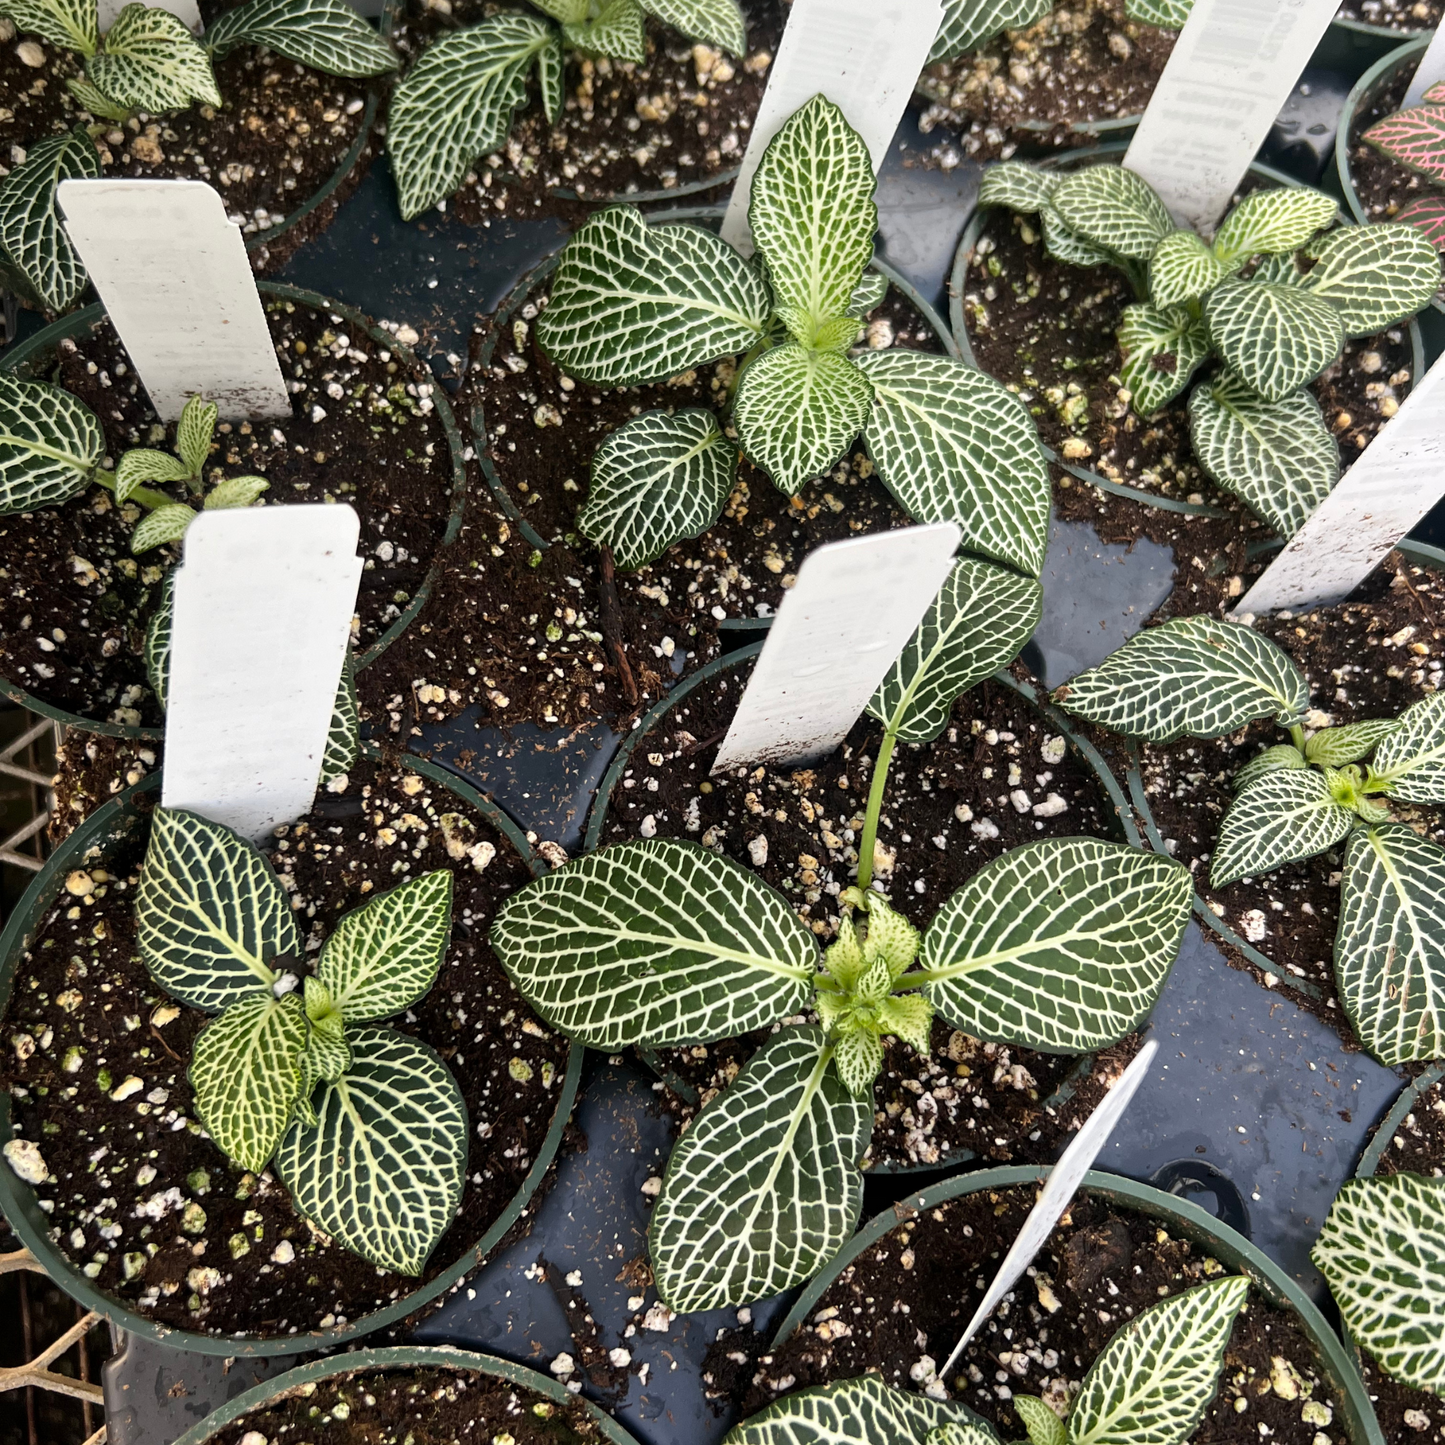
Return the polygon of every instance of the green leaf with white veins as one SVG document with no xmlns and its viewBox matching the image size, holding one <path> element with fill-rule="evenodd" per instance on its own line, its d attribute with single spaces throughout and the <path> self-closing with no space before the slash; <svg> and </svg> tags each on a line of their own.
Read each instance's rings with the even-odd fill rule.
<svg viewBox="0 0 1445 1445">
<path fill-rule="evenodd" d="M 1241 624 L 1200 616 L 1172 620 L 1141 631 L 1097 667 L 1080 674 L 1055 693 L 1055 700 L 1067 710 L 1114 731 L 1160 743 L 1185 735 L 1208 739 L 1229 733 L 1258 718 L 1271 717 L 1281 726 L 1295 725 L 1309 708 L 1308 686 L 1290 658 L 1275 644 Z"/>
<path fill-rule="evenodd" d="M 1305 755 L 1291 744 L 1279 744 L 1268 747 L 1253 757 L 1233 775 L 1230 781 L 1233 791 L 1238 793 L 1259 778 L 1270 772 L 1281 769 L 1302 769 L 1308 766 Z"/>
<path fill-rule="evenodd" d="M 97 120 L 103 119 L 123 123 L 132 117 L 130 108 L 115 103 L 96 87 L 82 77 L 67 77 L 66 87 L 81 109 Z"/>
<path fill-rule="evenodd" d="M 0 186 L 0 249 L 19 270 L 47 310 L 59 313 L 74 304 L 87 284 L 88 275 L 61 222 L 55 203 L 56 190 L 61 180 L 99 177 L 100 162 L 96 147 L 82 126 L 66 134 L 49 137 L 30 147 L 24 163 L 13 169 Z"/>
<path fill-rule="evenodd" d="M 658 1296 L 676 1313 L 754 1303 L 812 1277 L 852 1236 L 862 1205 L 862 1176 L 858 1166 L 872 1131 L 874 1101 L 850 1098 L 838 1078 L 821 1028 L 809 1026 L 781 1030 L 762 1046 L 731 1085 L 704 1107 L 673 1149 L 647 1233 Z"/>
<path fill-rule="evenodd" d="M 1118 257 L 1069 230 L 1052 205 L 1046 205 L 1039 211 L 1046 250 L 1053 257 L 1067 264 L 1086 267 L 1104 264 L 1118 264 Z"/>
<path fill-rule="evenodd" d="M 126 5 L 105 35 L 104 49 L 86 62 L 87 77 L 112 99 L 132 108 L 157 113 L 184 108 L 197 101 L 220 108 L 222 101 L 208 56 L 181 20 L 165 10 L 136 3 Z"/>
<path fill-rule="evenodd" d="M 52 44 L 88 57 L 93 54 L 99 42 L 97 0 L 0 0 L 0 14 L 11 18 L 20 32 L 39 35 Z"/>
<path fill-rule="evenodd" d="M 1064 1423 L 1042 1399 L 1015 1392 L 1012 1401 L 1015 1412 L 1024 1424 L 1028 1434 L 1030 1445 L 1069 1445 L 1068 1431 Z"/>
<path fill-rule="evenodd" d="M 327 735 L 319 781 L 322 787 L 347 774 L 356 763 L 360 750 L 360 723 L 352 654 L 348 647 L 344 660 Z"/>
<path fill-rule="evenodd" d="M 564 57 L 560 32 L 554 32 L 539 52 L 537 58 L 537 71 L 539 87 L 548 123 L 554 127 L 560 123 L 565 106 Z"/>
<path fill-rule="evenodd" d="M 989 166 L 985 171 L 979 188 L 978 205 L 983 206 L 1001 206 L 1021 213 L 1036 213 L 1048 204 L 1061 179 L 1060 175 L 1018 161 L 1006 161 Z M 953 3 L 967 3 L 967 0 L 953 0 Z"/>
<path fill-rule="evenodd" d="M 1374 757 L 1371 775 L 1388 780 L 1388 796 L 1412 803 L 1445 803 L 1445 693 L 1437 692 L 1411 705 L 1388 730 Z"/>
<path fill-rule="evenodd" d="M 1181 1445 L 1191 1437 L 1215 1394 L 1235 1320 L 1247 1299 L 1250 1280 L 1237 1274 L 1202 1284 L 1151 1306 L 1123 1325 L 1091 1365 L 1069 1414 L 1068 1434 L 1073 1445 L 1117 1445 L 1124 1441 L 1166 1445 Z"/>
<path fill-rule="evenodd" d="M 526 75 L 531 66 L 554 41 L 553 27 L 538 16 L 507 10 L 429 45 L 395 88 L 390 104 L 386 145 L 397 180 L 402 218 L 411 220 L 457 190 L 476 158 L 504 144 L 516 109 L 527 101 Z"/>
<path fill-rule="evenodd" d="M 210 455 L 211 445 L 218 416 L 217 404 L 207 402 L 198 392 L 187 399 L 177 424 L 175 449 L 190 470 L 190 475 L 199 477 Z"/>
<path fill-rule="evenodd" d="M 867 424 L 873 399 L 872 386 L 858 367 L 836 352 L 808 350 L 791 341 L 762 354 L 744 369 L 736 395 L 733 422 L 747 457 L 768 472 L 777 488 L 794 496 L 806 482 L 832 467 Z"/>
<path fill-rule="evenodd" d="M 1441 256 L 1422 231 L 1404 223 L 1377 223 L 1342 227 L 1316 247 L 1317 263 L 1299 284 L 1337 309 L 1347 336 L 1367 336 L 1414 315 L 1428 304 L 1441 282 Z"/>
<path fill-rule="evenodd" d="M 1048 470 L 1033 421 L 1023 403 L 996 380 L 956 359 L 901 348 L 862 353 L 854 363 L 873 388 L 873 404 L 864 429 L 865 444 L 885 484 L 915 522 L 954 521 L 961 527 L 964 546 L 1036 575 L 1041 570 L 1046 546 L 1051 492 Z"/>
<path fill-rule="evenodd" d="M 563 24 L 576 24 L 585 21 L 590 7 L 591 0 L 533 0 L 534 6 Z"/>
<path fill-rule="evenodd" d="M 578 379 L 610 386 L 636 385 L 662 379 L 748 349 L 759 339 L 772 309 L 768 291 L 757 270 L 711 232 L 689 224 L 650 227 L 636 208 L 613 205 L 590 217 L 567 244 L 552 282 L 549 304 L 537 323 L 538 341 L 559 367 Z"/>
<path fill-rule="evenodd" d="M 1151 300 L 1156 307 L 1169 307 L 1201 297 L 1231 273 L 1229 268 L 1193 231 L 1177 230 L 1162 239 L 1149 259 L 1149 279 Z"/>
<path fill-rule="evenodd" d="M 147 448 L 139 448 L 123 453 L 113 473 L 114 493 L 117 502 L 126 501 L 138 488 L 151 481 L 168 482 L 188 480 L 194 473 L 186 463 L 169 453 Z"/>
<path fill-rule="evenodd" d="M 380 1267 L 419 1276 L 434 1246 L 452 1223 L 462 1193 L 468 1148 L 467 1109 L 450 1071 L 430 1048 L 419 1041 L 389 1029 L 365 1026 L 350 1032 L 353 1067 L 337 1081 L 325 1084 L 314 1101 L 317 1125 L 292 1125 L 276 1154 L 276 1170 L 299 1211 L 339 1243 Z"/>
<path fill-rule="evenodd" d="M 1049 13 L 1052 7 L 1052 0 L 944 0 L 942 23 L 927 60 L 928 64 L 969 53 L 1006 30 L 1029 27 Z"/>
<path fill-rule="evenodd" d="M 1337 768 L 1366 758 L 1381 741 L 1399 728 L 1400 721 L 1392 719 L 1371 719 L 1348 725 L 1326 728 L 1314 734 L 1306 744 L 1304 756 L 1312 762 Z"/>
<path fill-rule="evenodd" d="M 261 45 L 287 58 L 330 75 L 356 78 L 378 75 L 398 68 L 398 59 L 392 49 L 354 7 L 341 0 L 252 0 L 224 13 L 206 30 L 202 44 L 218 58 L 241 44 Z"/>
<path fill-rule="evenodd" d="M 238 1001 L 202 1030 L 195 1042 L 188 1073 L 200 1122 L 224 1154 L 247 1170 L 259 1172 L 267 1167 L 288 1125 L 302 1085 L 297 1059 L 307 1042 L 307 1023 L 301 1001 L 293 992 L 278 999 L 266 992 Z"/>
<path fill-rule="evenodd" d="M 1242 877 L 1266 874 L 1286 863 L 1315 856 L 1347 836 L 1356 819 L 1353 811 L 1334 800 L 1326 776 L 1314 768 L 1270 770 L 1237 793 L 1222 823 L 1211 861 L 1210 886 L 1220 889 Z"/>
<path fill-rule="evenodd" d="M 1176 229 L 1162 200 L 1142 178 L 1121 166 L 1106 163 L 1088 166 L 1066 176 L 1053 193 L 1052 204 L 1067 227 L 1081 237 L 1120 256 L 1147 261 L 1160 241 Z"/>
<path fill-rule="evenodd" d="M 1252 193 L 1233 209 L 1221 225 L 1214 239 L 1213 252 L 1221 261 L 1237 266 L 1253 255 L 1291 253 L 1301 248 L 1317 233 L 1334 221 L 1337 209 L 1335 201 L 1322 193 L 1306 188 L 1281 187 Z"/>
<path fill-rule="evenodd" d="M 562 39 L 566 46 L 586 54 L 642 64 L 646 60 L 645 16 L 637 0 L 603 0 L 600 11 L 594 20 L 562 25 Z"/>
<path fill-rule="evenodd" d="M 851 295 L 847 309 L 847 315 L 860 319 L 882 303 L 886 296 L 889 282 L 880 272 L 870 270 L 865 272 Z"/>
<path fill-rule="evenodd" d="M 315 975 L 327 989 L 336 1008 L 348 1023 L 377 1020 L 394 1015 L 426 995 L 435 980 L 450 938 L 453 874 L 445 867 L 404 883 L 347 913 L 323 946 Z"/>
<path fill-rule="evenodd" d="M 1351 1334 L 1391 1377 L 1417 1390 L 1445 1393 L 1445 1180 L 1406 1173 L 1346 1180 L 1333 1204 L 1310 1256 L 1326 1280 Z"/>
<path fill-rule="evenodd" d="M 877 225 L 876 184 L 870 154 L 862 138 L 847 123 L 840 109 L 819 94 L 799 109 L 770 142 L 752 181 L 749 221 L 756 247 L 766 261 L 770 281 L 779 309 L 791 308 L 811 332 L 846 312 L 853 292 L 871 258 Z M 813 336 L 800 334 L 791 320 L 795 338 L 807 346 Z"/>
<path fill-rule="evenodd" d="M 147 626 L 144 641 L 144 657 L 147 679 L 162 713 L 167 709 L 169 668 L 174 616 L 174 585 L 177 569 L 171 569 L 163 580 L 157 606 Z"/>
<path fill-rule="evenodd" d="M 746 25 L 744 17 L 735 0 L 643 0 L 643 8 L 667 26 L 690 39 L 701 41 L 720 48 L 741 59 L 746 53 Z"/>
<path fill-rule="evenodd" d="M 1162 310 L 1146 303 L 1127 306 L 1117 335 L 1124 360 L 1121 376 L 1130 393 L 1136 414 L 1147 417 L 1180 394 L 1209 353 L 1209 339 L 1202 322 L 1185 305 Z"/>
<path fill-rule="evenodd" d="M 1080 837 L 1043 840 L 1014 849 L 985 865 L 943 904 L 924 935 L 920 960 L 923 972 L 904 975 L 904 985 L 918 979 L 942 1017 L 976 1037 L 1055 1053 L 1086 1053 L 1117 1041 L 1146 1019 L 1167 980 L 1191 914 L 1192 886 L 1188 870 L 1166 857 L 1102 840 Z"/>
<path fill-rule="evenodd" d="M 707 1042 L 764 1027 L 803 1009 L 810 994 L 818 955 L 813 936 L 782 897 L 749 870 L 691 842 L 657 839 L 615 845 L 589 854 L 527 885 L 505 902 L 491 927 L 491 943 L 509 976 L 531 1004 L 553 1027 L 592 1047 L 613 1051 L 639 1043 Z"/>
<path fill-rule="evenodd" d="M 1346 854 L 1334 958 L 1337 989 L 1351 1023 L 1366 1050 L 1389 1066 L 1412 1060 L 1435 1059 L 1445 1054 L 1445 850 L 1404 825 L 1383 823 L 1354 832 Z"/>
<path fill-rule="evenodd" d="M 1126 0 L 1125 9 L 1127 17 L 1136 22 L 1168 29 L 1183 29 L 1195 0 Z"/>
<path fill-rule="evenodd" d="M 1204 299 L 1204 314 L 1212 344 L 1227 366 L 1261 398 L 1277 402 L 1312 380 L 1339 355 L 1346 333 L 1337 309 L 1296 286 L 1228 280 L 1220 284 Z"/>
<path fill-rule="evenodd" d="M 231 509 L 251 506 L 270 486 L 268 480 L 262 476 L 247 475 L 223 479 L 206 496 L 204 506 L 207 510 Z"/>
<path fill-rule="evenodd" d="M 71 394 L 47 383 L 20 381 L 0 373 L 0 515 L 35 510 L 62 502 L 84 490 L 106 450 L 99 422 L 90 409 Z"/>
<path fill-rule="evenodd" d="M 942 588 L 870 700 L 867 711 L 907 742 L 928 742 L 938 737 L 947 724 L 955 700 L 974 685 L 1014 659 L 1032 635 L 1042 613 L 1042 590 L 1037 581 L 966 556 L 956 561 Z"/>
<path fill-rule="evenodd" d="M 140 554 L 155 547 L 180 540 L 197 514 L 189 507 L 178 503 L 160 507 L 144 516 L 137 524 L 131 535 L 131 549 L 134 554 Z"/>
<path fill-rule="evenodd" d="M 136 903 L 137 939 L 143 959 L 154 978 L 172 997 L 201 1010 L 217 1011 L 258 994 L 268 997 L 277 975 L 269 964 L 280 956 L 300 957 L 301 942 L 286 894 L 259 849 L 232 830 L 189 812 L 158 807 L 152 815 L 151 832 Z"/>
<path fill-rule="evenodd" d="M 735 1427 L 724 1438 L 722 1445 L 882 1445 L 886 1442 L 933 1442 L 930 1432 L 939 1429 L 963 1430 L 962 1436 L 947 1436 L 946 1445 L 998 1445 L 993 1434 L 982 1422 L 956 1420 L 960 1407 L 939 1402 L 925 1395 L 887 1386 L 874 1373 L 788 1393 Z"/>
<path fill-rule="evenodd" d="M 577 516 L 577 529 L 592 542 L 612 547 L 617 567 L 632 572 L 661 555 L 677 541 L 697 536 L 715 522 L 732 488 L 737 468 L 737 449 L 723 434 L 712 411 L 693 409 L 675 413 L 649 412 L 631 421 L 607 437 L 594 455 L 587 501 Z"/>
</svg>

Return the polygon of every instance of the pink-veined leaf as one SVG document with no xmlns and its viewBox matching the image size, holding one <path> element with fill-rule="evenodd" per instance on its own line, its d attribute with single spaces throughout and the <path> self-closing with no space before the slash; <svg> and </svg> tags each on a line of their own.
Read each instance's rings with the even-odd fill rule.
<svg viewBox="0 0 1445 1445">
<path fill-rule="evenodd" d="M 1413 226 L 1424 233 L 1427 238 L 1439 250 L 1445 253 L 1445 194 L 1434 192 L 1421 195 L 1402 208 L 1394 219 Z"/>
<path fill-rule="evenodd" d="M 1390 158 L 1423 175 L 1436 180 L 1445 180 L 1445 105 L 1420 105 L 1389 115 L 1365 132 L 1363 139 Z"/>
<path fill-rule="evenodd" d="M 1445 81 L 1440 81 L 1428 88 L 1421 99 L 1426 103 L 1439 104 L 1445 104 Z"/>
</svg>

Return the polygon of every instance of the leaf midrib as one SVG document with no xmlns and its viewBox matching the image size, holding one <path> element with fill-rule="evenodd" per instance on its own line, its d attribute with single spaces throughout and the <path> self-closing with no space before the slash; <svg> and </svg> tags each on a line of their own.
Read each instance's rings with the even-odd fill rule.
<svg viewBox="0 0 1445 1445">
<path fill-rule="evenodd" d="M 78 471 L 88 474 L 91 470 L 92 464 L 87 460 L 82 460 L 51 446 L 5 431 L 0 431 L 0 445 L 13 444 L 48 459 L 61 462 L 71 466 Z"/>
<path fill-rule="evenodd" d="M 762 971 L 804 983 L 812 982 L 813 970 L 783 963 L 764 955 L 716 944 L 707 939 L 695 940 L 686 939 L 681 935 L 654 935 L 623 928 L 606 929 L 609 938 L 619 941 L 644 943 L 677 951 L 679 946 L 710 954 L 718 960 L 739 963 L 757 968 Z M 613 966 L 629 967 L 625 962 Z"/>
<path fill-rule="evenodd" d="M 978 956 L 965 962 L 908 972 L 900 978 L 893 992 L 907 991 L 930 984 L 965 977 L 988 968 L 1000 966 L 1023 958 L 1033 951 L 1052 950 L 1067 944 L 1088 940 L 1098 941 L 1099 933 L 1072 928 L 1066 932 L 1052 936 L 1046 941 L 1036 941 Z"/>
</svg>

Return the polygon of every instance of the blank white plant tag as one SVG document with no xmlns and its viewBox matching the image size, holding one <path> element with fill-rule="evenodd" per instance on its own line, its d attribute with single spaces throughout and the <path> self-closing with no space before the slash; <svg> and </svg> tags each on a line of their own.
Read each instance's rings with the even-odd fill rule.
<svg viewBox="0 0 1445 1445">
<path fill-rule="evenodd" d="M 1011 1290 L 1048 1238 L 1148 1072 L 1159 1047 L 1157 1041 L 1149 1040 L 1084 1124 L 1051 1173 L 1042 1192 L 958 1344 L 937 1374 L 946 1381 L 965 1347 L 1005 1295 Z"/>
<path fill-rule="evenodd" d="M 144 0 L 154 8 L 165 9 L 177 17 L 198 37 L 204 28 L 196 0 Z M 102 34 L 109 30 L 128 0 L 98 0 L 98 23 Z"/>
<path fill-rule="evenodd" d="M 58 194 L 65 225 L 160 418 L 176 421 L 187 399 L 198 392 L 217 405 L 222 419 L 290 419 L 291 405 L 239 228 L 228 220 L 221 197 L 207 183 L 187 180 L 75 179 L 62 181 Z"/>
<path fill-rule="evenodd" d="M 1211 234 L 1337 9 L 1339 0 L 1196 0 L 1122 162 L 1156 189 L 1179 224 Z"/>
<path fill-rule="evenodd" d="M 1234 616 L 1333 604 L 1347 597 L 1445 493 L 1445 358 L 1437 361 L 1373 441 L 1235 608 Z"/>
<path fill-rule="evenodd" d="M 1420 105 L 1426 90 L 1445 78 L 1445 26 L 1436 29 L 1421 59 L 1403 99 L 1401 109 Z"/>
<path fill-rule="evenodd" d="M 356 555 L 360 520 L 349 504 L 261 507 L 202 512 L 184 538 L 184 562 L 176 576 L 162 797 L 164 807 L 189 809 L 257 841 L 309 810 L 317 786 L 364 561 Z"/>
<path fill-rule="evenodd" d="M 869 147 L 875 174 L 879 170 L 943 20 L 942 0 L 794 0 L 749 139 L 721 229 L 722 238 L 747 256 L 754 250 L 747 215 L 753 175 L 769 142 L 800 107 L 820 92 L 836 105 Z"/>
<path fill-rule="evenodd" d="M 802 762 L 825 756 L 841 744 L 946 580 L 962 533 L 952 522 L 905 528 L 825 545 L 808 555 L 799 570 L 796 583 L 785 595 L 711 772 L 745 764 Z"/>
</svg>

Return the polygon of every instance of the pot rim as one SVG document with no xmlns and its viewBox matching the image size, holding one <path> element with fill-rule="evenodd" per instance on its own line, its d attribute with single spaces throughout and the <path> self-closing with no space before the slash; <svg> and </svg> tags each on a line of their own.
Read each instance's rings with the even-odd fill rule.
<svg viewBox="0 0 1445 1445">
<path fill-rule="evenodd" d="M 467 496 L 466 464 L 463 459 L 464 443 L 444 386 L 434 381 L 432 395 L 435 412 L 443 427 L 451 462 L 450 510 L 445 528 L 425 577 L 416 589 L 408 605 L 372 645 L 354 654 L 354 666 L 358 673 L 376 661 L 411 625 L 428 599 L 442 571 L 442 552 L 460 532 Z M 63 316 L 0 355 L 0 373 L 18 373 L 22 379 L 30 379 L 47 364 L 57 343 L 93 325 L 106 314 L 103 301 Z M 343 316 L 351 327 L 363 329 L 370 337 L 423 375 L 429 368 L 414 352 L 355 307 L 307 289 L 256 277 L 262 299 L 276 299 Z M 40 699 L 7 678 L 0 676 L 0 695 L 41 716 L 86 733 L 130 740 L 157 741 L 164 739 L 164 726 L 137 727 L 87 718 Z"/>
<path fill-rule="evenodd" d="M 1426 28 L 1406 29 L 1374 25 L 1364 21 L 1336 16 L 1331 20 L 1329 29 L 1337 29 L 1362 37 L 1367 37 L 1376 41 L 1398 38 L 1406 40 L 1433 35 L 1433 29 Z"/>
<path fill-rule="evenodd" d="M 1364 1152 L 1355 1171 L 1354 1178 L 1373 1177 L 1396 1131 L 1413 1108 L 1418 1098 L 1445 1077 L 1445 1060 L 1434 1064 L 1420 1075 L 1406 1084 L 1389 1111 L 1377 1126 L 1370 1144 Z"/>
<path fill-rule="evenodd" d="M 251 1338 L 208 1334 L 159 1324 L 98 1289 L 51 1240 L 48 1218 L 39 1208 L 34 1190 L 8 1168 L 0 1167 L 0 1209 L 20 1240 L 66 1293 L 125 1332 L 141 1335 L 172 1348 L 213 1356 L 276 1356 L 337 1347 L 397 1321 L 450 1290 L 478 1267 L 525 1211 L 557 1153 L 574 1104 L 586 1050 L 569 1041 L 567 1063 L 547 1133 L 528 1174 L 506 1207 L 475 1244 L 438 1276 L 395 1301 L 336 1329 Z M 37 873 L 0 933 L 0 1014 L 8 1004 L 21 959 L 51 907 L 69 869 L 79 863 L 91 849 L 116 844 L 145 822 L 136 799 L 158 793 L 162 774 L 158 771 L 110 800 L 78 826 Z M 397 762 L 453 793 L 481 813 L 517 851 L 535 878 L 548 870 L 516 825 L 473 787 L 439 767 L 411 755 L 402 755 Z M 13 1137 L 9 1093 L 0 1092 L 0 1144 Z M 363 756 L 381 762 L 380 751 L 364 744 Z"/>
<path fill-rule="evenodd" d="M 424 1368 L 446 1367 L 480 1373 L 532 1391 L 559 1405 L 580 1400 L 609 1445 L 636 1445 L 635 1439 L 620 1423 L 590 1401 L 567 1390 L 563 1384 L 510 1360 L 447 1346 L 407 1346 L 359 1350 L 305 1363 L 248 1389 L 207 1415 L 183 1434 L 174 1445 L 204 1445 L 219 1430 L 295 1387 L 346 1374 L 375 1369 Z"/>
<path fill-rule="evenodd" d="M 1315 1350 L 1317 1363 L 1339 1395 L 1352 1445 L 1386 1445 L 1362 1379 L 1347 1350 L 1300 1285 L 1252 1242 L 1192 1202 L 1121 1175 L 1091 1169 L 1080 1185 L 1118 1207 L 1174 1223 L 1185 1237 L 1208 1248 L 1231 1267 L 1245 1273 L 1274 1307 L 1293 1310 Z M 909 1218 L 954 1198 L 990 1189 L 1042 1183 L 1052 1173 L 1052 1166 L 1008 1166 L 964 1173 L 909 1196 L 873 1218 L 805 1289 L 773 1336 L 772 1347 L 778 1349 L 807 1318 L 828 1286 L 867 1248 Z"/>
</svg>

